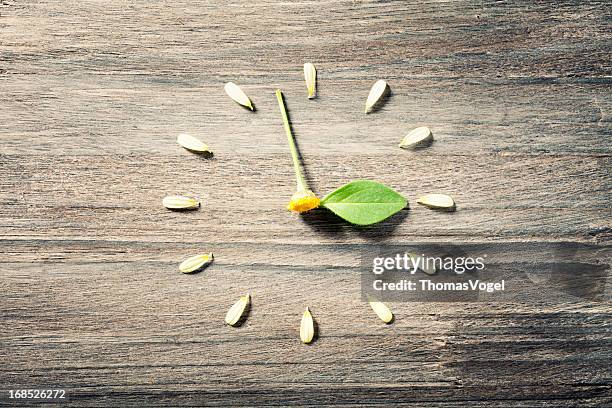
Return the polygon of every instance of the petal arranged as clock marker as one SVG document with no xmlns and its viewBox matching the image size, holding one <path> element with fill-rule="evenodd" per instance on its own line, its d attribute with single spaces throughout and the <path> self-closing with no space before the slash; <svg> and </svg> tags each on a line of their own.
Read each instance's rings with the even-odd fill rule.
<svg viewBox="0 0 612 408">
<path fill-rule="evenodd" d="M 368 300 L 371 307 L 378 317 L 385 323 L 390 323 L 393 319 L 393 314 L 389 308 L 383 303 L 379 301 L 372 297 L 371 296 Z"/>
<path fill-rule="evenodd" d="M 248 108 L 252 111 L 254 110 L 253 104 L 249 98 L 239 86 L 232 82 L 225 83 L 225 91 L 229 97 L 239 104 Z"/>
<path fill-rule="evenodd" d="M 307 307 L 303 314 L 300 327 L 300 338 L 303 343 L 307 344 L 311 343 L 314 337 L 314 324 L 312 316 L 310 311 L 308 307 Z"/>
<path fill-rule="evenodd" d="M 179 270 L 184 273 L 192 273 L 197 271 L 201 269 L 209 264 L 213 261 L 213 253 L 208 253 L 206 254 L 201 254 L 193 256 L 183 261 L 179 266 Z"/>
<path fill-rule="evenodd" d="M 428 207 L 434 209 L 440 209 L 444 210 L 451 211 L 455 209 L 455 204 L 454 200 L 450 196 L 443 194 L 427 194 L 422 196 L 417 199 L 417 203 Z"/>
<path fill-rule="evenodd" d="M 365 113 L 368 114 L 384 94 L 387 88 L 387 83 L 383 80 L 378 80 L 372 87 L 367 98 L 365 106 Z"/>
<path fill-rule="evenodd" d="M 423 255 L 418 255 L 414 253 L 408 253 L 412 264 L 412 268 L 416 268 L 429 275 L 433 275 L 437 272 L 436 268 L 435 263 L 429 261 L 427 257 Z"/>
<path fill-rule="evenodd" d="M 194 198 L 185 196 L 176 195 L 174 196 L 167 196 L 162 200 L 162 204 L 167 208 L 171 210 L 190 210 L 199 208 L 200 202 Z"/>
<path fill-rule="evenodd" d="M 409 132 L 402 140 L 399 145 L 400 148 L 413 148 L 424 147 L 430 144 L 433 140 L 433 135 L 430 129 L 424 126 L 416 128 Z"/>
<path fill-rule="evenodd" d="M 304 74 L 308 92 L 308 98 L 311 99 L 316 96 L 316 70 L 315 66 L 311 63 L 304 63 Z"/>
<path fill-rule="evenodd" d="M 187 150 L 198 153 L 213 153 L 206 144 L 202 142 L 198 139 L 190 135 L 186 134 L 180 134 L 177 138 L 177 143 Z"/>
<path fill-rule="evenodd" d="M 240 297 L 238 301 L 229 309 L 226 315 L 225 320 L 226 324 L 233 326 L 235 326 L 240 320 L 250 304 L 250 294 L 245 295 Z"/>
</svg>

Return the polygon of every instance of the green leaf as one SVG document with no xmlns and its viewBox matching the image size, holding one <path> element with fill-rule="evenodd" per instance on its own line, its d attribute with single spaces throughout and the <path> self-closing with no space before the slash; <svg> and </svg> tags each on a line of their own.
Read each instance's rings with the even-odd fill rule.
<svg viewBox="0 0 612 408">
<path fill-rule="evenodd" d="M 351 223 L 359 225 L 369 225 L 382 221 L 406 207 L 407 203 L 406 199 L 392 189 L 380 183 L 367 180 L 357 180 L 349 183 L 329 194 L 321 201 L 321 205 L 330 210 L 340 217 Z"/>
</svg>

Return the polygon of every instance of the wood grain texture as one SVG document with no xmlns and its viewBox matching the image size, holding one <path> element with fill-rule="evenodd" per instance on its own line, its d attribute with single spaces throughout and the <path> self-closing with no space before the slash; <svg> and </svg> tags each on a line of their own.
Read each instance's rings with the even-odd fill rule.
<svg viewBox="0 0 612 408">
<path fill-rule="evenodd" d="M 64 406 L 338 406 L 501 407 L 604 406 L 612 403 L 610 278 L 584 283 L 585 289 L 600 290 L 598 299 L 564 294 L 468 303 L 391 303 L 396 321 L 382 326 L 360 297 L 359 256 L 375 246 L 447 243 L 475 248 L 485 243 L 505 266 L 531 272 L 568 259 L 547 252 L 556 244 L 577 260 L 604 270 L 610 263 L 611 218 L 611 14 L 607 1 L 448 1 L 195 2 L 0 0 L 0 290 L 0 405 L 33 406 L 32 401 L 8 400 L 9 388 L 66 388 L 69 399 Z M 295 182 L 274 92 L 283 89 L 311 188 L 322 196 L 350 179 L 369 178 L 390 185 L 408 197 L 411 207 L 376 227 L 358 230 L 319 210 L 302 218 L 283 210 Z M 189 276 L 178 273 L 177 263 L 200 248 L 215 252 L 216 262 L 205 272 Z M 224 312 L 247 290 L 254 299 L 249 319 L 238 330 L 223 325 Z M 160 199 L 173 193 L 194 194 L 204 201 L 201 211 L 181 214 L 165 211 Z M 396 146 L 409 129 L 429 125 L 436 140 L 429 149 L 411 152 Z M 382 108 L 365 117 L 362 109 L 370 86 L 380 77 L 390 82 L 391 94 Z M 416 205 L 417 196 L 439 191 L 454 196 L 459 211 L 443 214 Z M 216 152 L 213 160 L 193 156 L 175 143 L 177 133 L 196 134 Z M 299 319 L 308 304 L 319 327 L 319 339 L 310 347 L 298 342 Z M 250 96 L 258 110 L 250 114 L 225 96 L 223 83 L 236 81 Z M 308 101 L 301 68 L 309 60 L 318 70 L 318 98 Z"/>
</svg>

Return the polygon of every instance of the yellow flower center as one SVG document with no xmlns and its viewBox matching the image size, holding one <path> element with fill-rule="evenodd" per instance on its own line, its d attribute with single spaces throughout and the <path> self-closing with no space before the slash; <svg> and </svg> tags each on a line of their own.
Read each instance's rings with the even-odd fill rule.
<svg viewBox="0 0 612 408">
<path fill-rule="evenodd" d="M 298 212 L 305 212 L 313 209 L 319 207 L 320 200 L 310 189 L 305 191 L 299 191 L 294 194 L 291 199 L 286 209 L 293 211 Z"/>
</svg>

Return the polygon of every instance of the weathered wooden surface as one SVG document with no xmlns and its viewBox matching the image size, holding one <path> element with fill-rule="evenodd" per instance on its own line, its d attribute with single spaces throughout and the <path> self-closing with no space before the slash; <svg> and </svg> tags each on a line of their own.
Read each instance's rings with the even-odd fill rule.
<svg viewBox="0 0 612 408">
<path fill-rule="evenodd" d="M 432 242 L 491 242 L 499 255 L 511 250 L 510 242 L 589 244 L 598 250 L 580 253 L 580 261 L 609 264 L 610 220 L 611 55 L 610 8 L 608 2 L 335 2 L 159 2 L 112 0 L 106 1 L 0 1 L 0 231 L 1 237 L 0 370 L 1 404 L 34 405 L 6 399 L 9 388 L 65 388 L 73 406 L 415 405 L 420 406 L 602 406 L 611 402 L 610 282 L 602 299 L 532 297 L 529 301 L 476 303 L 394 303 L 395 324 L 383 327 L 359 298 L 358 256 L 371 244 Z M 360 231 L 318 212 L 303 219 L 283 210 L 295 184 L 273 89 L 283 88 L 313 190 L 322 195 L 350 179 L 367 178 L 382 181 L 407 195 L 412 207 L 379 226 Z M 429 149 L 413 153 L 396 148 L 405 132 L 418 125 L 430 125 L 437 140 Z M 190 277 L 177 272 L 178 261 L 202 247 L 215 253 L 218 261 L 207 271 Z M 177 214 L 162 209 L 160 199 L 170 193 L 194 193 L 204 200 L 202 211 Z M 381 110 L 365 117 L 361 108 L 371 84 L 378 78 L 388 79 L 393 93 Z M 456 214 L 432 212 L 413 203 L 419 193 L 449 192 L 459 203 Z M 248 322 L 237 330 L 223 325 L 226 309 L 246 290 L 254 297 Z M 198 135 L 216 151 L 214 160 L 201 159 L 182 150 L 174 141 L 180 131 Z M 320 327 L 320 339 L 307 347 L 298 341 L 299 315 L 308 304 Z M 222 84 L 233 79 L 251 95 L 258 111 L 246 112 L 226 97 Z M 318 98 L 308 102 L 301 72 L 304 61 L 314 61 L 319 71 Z M 522 261 L 530 268 L 551 261 L 550 254 L 534 252 Z"/>
</svg>

